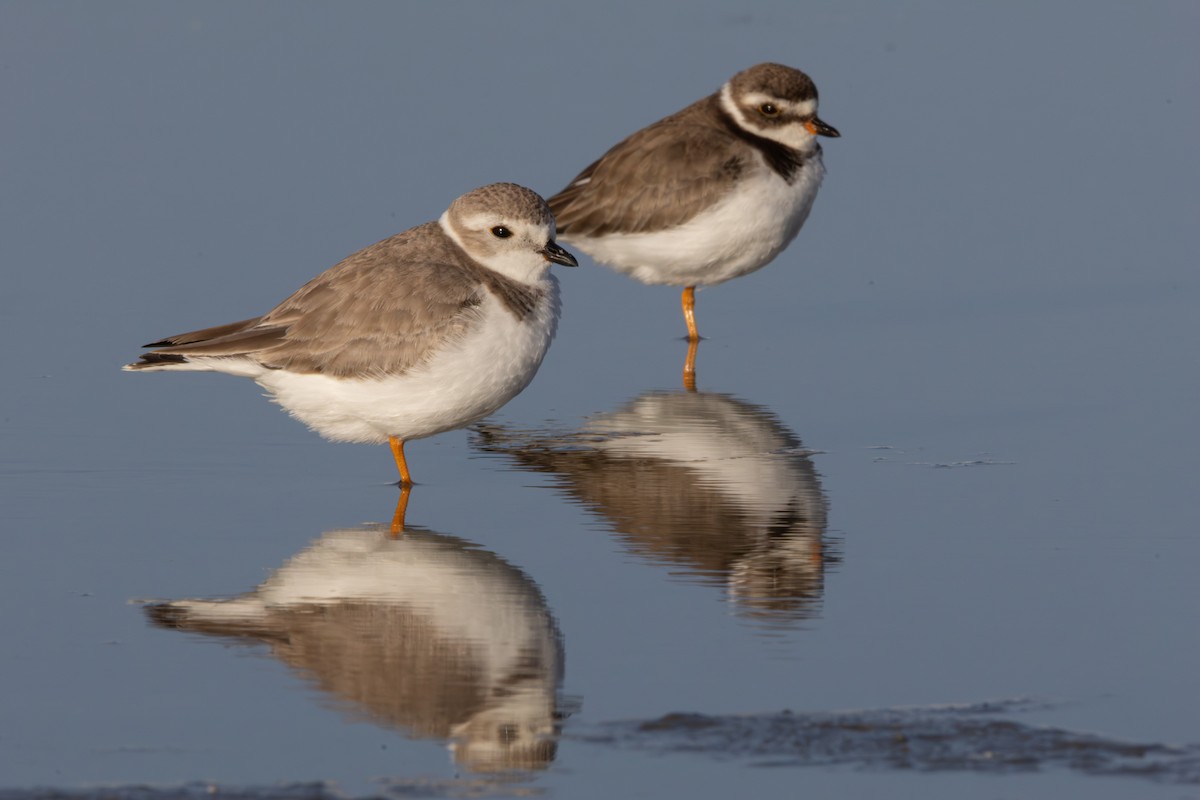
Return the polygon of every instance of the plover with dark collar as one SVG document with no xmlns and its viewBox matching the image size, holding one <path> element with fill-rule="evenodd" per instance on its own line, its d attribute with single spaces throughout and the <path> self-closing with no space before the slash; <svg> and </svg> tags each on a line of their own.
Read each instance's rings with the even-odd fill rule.
<svg viewBox="0 0 1200 800">
<path fill-rule="evenodd" d="M 700 339 L 694 318 L 694 287 L 714 285 L 753 272 L 770 262 L 795 238 L 808 216 L 825 173 L 818 136 L 837 137 L 840 133 L 818 117 L 818 91 L 807 74 L 781 64 L 763 63 L 735 74 L 715 93 L 625 138 L 578 175 L 566 188 L 549 199 L 562 240 L 596 259 L 645 283 L 684 286 L 682 305 L 690 341 Z"/>
</svg>

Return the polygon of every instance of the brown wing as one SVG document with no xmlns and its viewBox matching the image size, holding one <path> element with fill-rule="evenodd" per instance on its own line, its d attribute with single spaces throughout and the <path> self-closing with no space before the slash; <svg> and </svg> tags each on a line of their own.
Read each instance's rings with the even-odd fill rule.
<svg viewBox="0 0 1200 800">
<path fill-rule="evenodd" d="M 161 340 L 169 345 L 142 356 L 140 367 L 198 356 L 249 357 L 268 367 L 340 377 L 400 374 L 427 360 L 437 350 L 466 331 L 475 318 L 473 310 L 482 300 L 479 284 L 462 261 L 462 255 L 433 222 L 360 250 L 308 283 L 263 317 Z M 203 333 L 213 333 L 212 338 L 201 339 Z"/>
<path fill-rule="evenodd" d="M 548 201 L 555 215 L 558 232 L 568 239 L 574 236 L 600 236 L 612 233 L 633 233 L 658 230 L 682 224 L 711 205 L 723 192 L 719 190 L 737 180 L 747 165 L 738 155 L 737 140 L 717 122 L 716 98 L 710 97 L 629 136 L 584 170 L 569 186 Z"/>
</svg>

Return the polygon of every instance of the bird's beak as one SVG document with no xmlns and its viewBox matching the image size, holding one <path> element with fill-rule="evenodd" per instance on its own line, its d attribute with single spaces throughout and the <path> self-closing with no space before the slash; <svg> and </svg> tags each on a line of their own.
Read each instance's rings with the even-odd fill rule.
<svg viewBox="0 0 1200 800">
<path fill-rule="evenodd" d="M 569 252 L 551 240 L 541 252 L 548 261 L 564 266 L 577 267 L 578 263 L 575 257 Z"/>
<path fill-rule="evenodd" d="M 813 135 L 835 138 L 840 137 L 840 132 L 817 117 L 813 117 L 812 119 L 804 123 L 804 127 Z"/>
</svg>

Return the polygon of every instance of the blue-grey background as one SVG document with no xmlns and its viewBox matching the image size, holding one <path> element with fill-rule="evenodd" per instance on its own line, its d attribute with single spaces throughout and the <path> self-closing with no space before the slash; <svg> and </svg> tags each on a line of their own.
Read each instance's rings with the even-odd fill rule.
<svg viewBox="0 0 1200 800">
<path fill-rule="evenodd" d="M 493 549 L 539 583 L 566 639 L 566 691 L 582 703 L 572 725 L 690 710 L 709 713 L 870 708 L 1037 696 L 1055 705 L 1024 720 L 1146 742 L 1200 742 L 1200 541 L 1197 537 L 1198 172 L 1197 7 L 1190 3 L 805 3 L 780 2 L 415 4 L 7 2 L 0 6 L 0 365 L 0 787 L 330 780 L 359 793 L 377 776 L 453 776 L 444 746 L 345 718 L 262 652 L 150 629 L 133 600 L 245 592 L 323 531 L 392 516 L 394 468 L 385 448 L 327 444 L 262 399 L 253 384 L 215 375 L 126 375 L 116 369 L 153 338 L 259 314 L 346 253 L 438 215 L 458 193 L 503 179 L 552 193 L 621 136 L 716 89 L 733 71 L 769 59 L 806 69 L 821 88 L 821 116 L 844 134 L 826 143 L 827 181 L 801 237 L 763 272 L 699 294 L 699 385 L 771 409 L 816 455 L 841 562 L 827 574 L 820 616 L 772 637 L 733 614 L 719 591 L 627 551 L 604 523 L 535 476 L 471 449 L 466 431 L 412 444 L 408 453 L 418 481 L 408 519 Z M 588 262 L 562 275 L 565 315 L 538 379 L 496 418 L 514 426 L 572 425 L 653 388 L 677 388 L 684 349 L 676 289 L 644 287 Z M 1001 777 L 758 768 L 699 757 L 651 758 L 567 740 L 536 785 L 559 797 L 768 795 L 801 786 L 831 796 L 1180 797 L 1196 790 L 1056 773 Z"/>
</svg>

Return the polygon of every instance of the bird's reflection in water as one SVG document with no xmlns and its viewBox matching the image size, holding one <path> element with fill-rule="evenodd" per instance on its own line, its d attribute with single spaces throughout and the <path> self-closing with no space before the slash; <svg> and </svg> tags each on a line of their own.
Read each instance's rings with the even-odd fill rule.
<svg viewBox="0 0 1200 800">
<path fill-rule="evenodd" d="M 329 531 L 277 569 L 266 582 L 242 596 L 221 600 L 182 600 L 153 604 L 145 610 L 158 625 L 204 634 L 262 640 L 274 655 L 333 697 L 339 707 L 382 725 L 399 728 L 414 737 L 448 739 L 457 764 L 471 771 L 489 773 L 545 769 L 555 756 L 561 716 L 559 691 L 564 667 L 560 634 L 541 592 L 529 577 L 497 556 L 459 538 L 410 527 L 399 537 L 384 526 Z"/>
<path fill-rule="evenodd" d="M 683 566 L 688 575 L 725 585 L 738 613 L 770 626 L 787 625 L 819 614 L 826 566 L 837 559 L 825 541 L 827 507 L 816 469 L 797 437 L 769 410 L 724 394 L 688 391 L 654 391 L 643 394 L 613 412 L 595 415 L 580 430 L 563 433 L 515 430 L 494 425 L 475 428 L 472 443 L 482 451 L 507 455 L 523 469 L 554 474 L 557 485 L 578 503 L 601 516 L 633 552 L 657 562 Z"/>
</svg>

